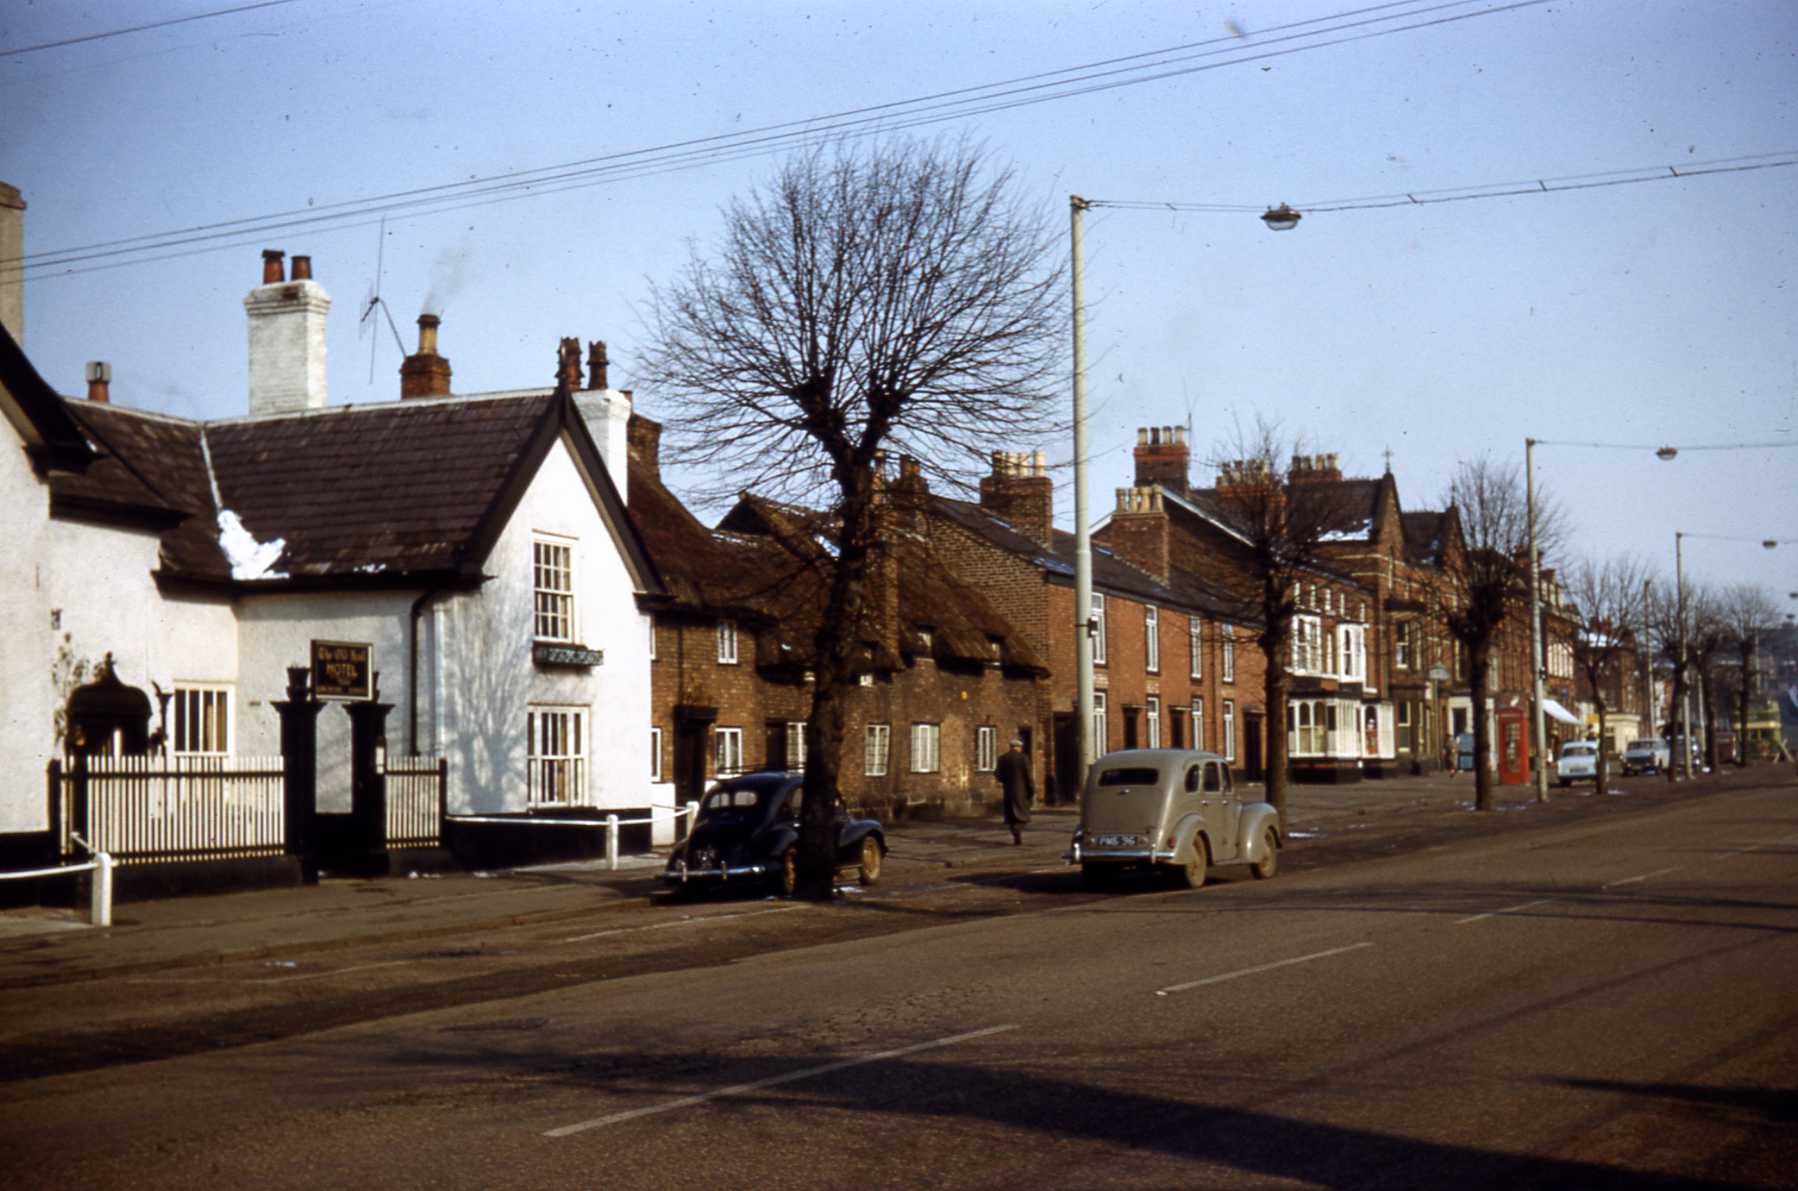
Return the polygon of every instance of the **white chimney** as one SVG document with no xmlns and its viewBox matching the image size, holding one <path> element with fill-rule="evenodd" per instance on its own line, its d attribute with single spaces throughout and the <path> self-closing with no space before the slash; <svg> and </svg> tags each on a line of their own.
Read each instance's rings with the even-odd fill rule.
<svg viewBox="0 0 1798 1191">
<path fill-rule="evenodd" d="M 609 359 L 604 341 L 591 341 L 589 347 L 586 387 L 574 393 L 576 403 L 621 499 L 627 499 L 628 484 L 626 479 L 629 454 L 629 422 L 633 403 L 630 391 L 612 389 L 609 385 Z"/>
<path fill-rule="evenodd" d="M 283 277 L 283 251 L 263 251 L 263 284 L 250 292 L 244 302 L 248 318 L 249 352 L 249 414 L 259 416 L 324 408 L 327 394 L 326 355 L 326 317 L 332 301 L 324 289 L 311 278 L 310 257 L 294 256 L 291 280 Z"/>
</svg>

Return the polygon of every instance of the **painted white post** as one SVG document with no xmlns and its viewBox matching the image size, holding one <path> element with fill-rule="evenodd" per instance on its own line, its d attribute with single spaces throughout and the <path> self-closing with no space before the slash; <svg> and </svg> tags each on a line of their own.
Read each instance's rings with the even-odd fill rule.
<svg viewBox="0 0 1798 1191">
<path fill-rule="evenodd" d="M 619 821 L 617 813 L 609 813 L 606 818 L 606 857 L 608 869 L 614 870 L 618 869 L 619 855 Z"/>
<path fill-rule="evenodd" d="M 114 860 L 109 853 L 103 851 L 95 854 L 95 863 L 90 910 L 90 924 L 97 927 L 109 927 L 112 921 L 113 875 Z"/>
<path fill-rule="evenodd" d="M 699 805 L 697 801 L 689 800 L 685 805 L 685 812 L 688 818 L 688 831 L 691 832 L 696 821 Z"/>
</svg>

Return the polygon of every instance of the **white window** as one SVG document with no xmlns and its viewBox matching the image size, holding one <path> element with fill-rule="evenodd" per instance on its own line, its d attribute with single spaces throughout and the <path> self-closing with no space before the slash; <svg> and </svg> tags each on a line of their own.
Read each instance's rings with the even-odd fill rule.
<svg viewBox="0 0 1798 1191">
<path fill-rule="evenodd" d="M 998 748 L 997 741 L 997 729 L 993 726 L 978 726 L 976 736 L 976 770 L 982 772 L 991 772 L 996 770 L 996 765 Z"/>
<path fill-rule="evenodd" d="M 1221 681 L 1229 683 L 1234 681 L 1234 625 L 1225 624 L 1220 627 L 1221 648 L 1220 667 L 1220 675 Z"/>
<path fill-rule="evenodd" d="M 650 731 L 650 776 L 652 782 L 660 782 L 662 778 L 662 729 L 653 727 Z"/>
<path fill-rule="evenodd" d="M 533 539 L 534 577 L 535 638 L 544 641 L 571 642 L 575 640 L 574 574 L 572 543 L 539 537 Z"/>
<path fill-rule="evenodd" d="M 1202 697 L 1195 697 L 1192 702 L 1191 710 L 1192 732 L 1192 747 L 1197 750 L 1202 750 L 1206 748 L 1206 734 L 1204 701 Z"/>
<path fill-rule="evenodd" d="M 527 713 L 528 752 L 528 797 L 531 805 L 576 805 L 584 802 L 587 788 L 587 708 L 532 706 Z"/>
<path fill-rule="evenodd" d="M 1394 662 L 1395 668 L 1403 670 L 1410 668 L 1412 654 L 1411 625 L 1408 621 L 1395 625 Z"/>
<path fill-rule="evenodd" d="M 720 664 L 737 664 L 739 660 L 738 633 L 736 623 L 730 620 L 721 620 L 717 626 L 717 659 Z"/>
<path fill-rule="evenodd" d="M 1095 756 L 1101 756 L 1108 752 L 1108 732 L 1106 702 L 1105 692 L 1094 691 L 1093 696 L 1091 735 Z"/>
<path fill-rule="evenodd" d="M 648 657 L 653 661 L 658 659 L 656 625 L 653 618 L 648 618 Z"/>
<path fill-rule="evenodd" d="M 1222 722 L 1221 727 L 1223 755 L 1226 759 L 1233 762 L 1236 758 L 1235 709 L 1235 701 L 1226 699 L 1222 703 Z"/>
<path fill-rule="evenodd" d="M 787 766 L 790 770 L 803 772 L 806 764 L 806 733 L 807 725 L 805 721 L 788 721 L 785 726 L 785 742 Z"/>
<path fill-rule="evenodd" d="M 225 686 L 177 684 L 171 701 L 172 715 L 170 750 L 177 755 L 222 755 L 231 752 L 230 690 Z"/>
<path fill-rule="evenodd" d="M 1189 674 L 1193 679 L 1202 678 L 1202 621 L 1197 617 L 1189 617 Z"/>
<path fill-rule="evenodd" d="M 1291 623 L 1289 649 L 1290 672 L 1296 674 L 1316 674 L 1322 663 L 1322 632 L 1319 618 L 1313 615 L 1302 614 L 1293 616 Z"/>
<path fill-rule="evenodd" d="M 911 771 L 915 773 L 935 773 L 940 769 L 940 725 L 935 723 L 914 723 L 911 728 Z"/>
<path fill-rule="evenodd" d="M 1162 747 L 1161 716 L 1161 708 L 1160 699 L 1156 696 L 1148 696 L 1145 701 L 1146 705 L 1146 746 L 1153 749 Z"/>
<path fill-rule="evenodd" d="M 714 753 L 715 775 L 722 778 L 736 775 L 742 772 L 742 729 L 738 727 L 719 727 L 714 729 Z"/>
<path fill-rule="evenodd" d="M 1339 674 L 1345 681 L 1361 681 L 1365 676 L 1364 627 L 1357 625 L 1339 625 L 1337 629 Z"/>
<path fill-rule="evenodd" d="M 1144 617 L 1146 669 L 1150 672 L 1158 672 L 1160 667 L 1159 662 L 1159 649 L 1158 628 L 1159 622 L 1158 607 L 1151 605 L 1145 607 Z"/>
<path fill-rule="evenodd" d="M 1326 587 L 1323 592 L 1323 612 L 1330 613 L 1333 609 L 1333 593 L 1330 589 Z"/>
<path fill-rule="evenodd" d="M 1092 638 L 1092 653 L 1095 664 L 1106 663 L 1107 647 L 1105 596 L 1095 592 L 1091 598 L 1091 604 L 1094 627 Z"/>
<path fill-rule="evenodd" d="M 890 745 L 890 725 L 883 723 L 870 723 L 865 727 L 864 760 L 864 772 L 866 776 L 885 776 L 888 772 Z"/>
</svg>

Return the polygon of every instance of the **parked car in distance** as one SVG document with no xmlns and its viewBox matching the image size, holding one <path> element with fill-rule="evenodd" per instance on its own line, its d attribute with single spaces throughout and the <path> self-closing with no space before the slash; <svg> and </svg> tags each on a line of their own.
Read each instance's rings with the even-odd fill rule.
<svg viewBox="0 0 1798 1191">
<path fill-rule="evenodd" d="M 705 794 L 689 836 L 674 847 L 661 877 L 675 891 L 686 892 L 737 884 L 790 896 L 796 884 L 803 775 L 795 772 L 765 771 L 724 779 Z M 887 848 L 882 825 L 877 820 L 850 816 L 839 798 L 834 815 L 837 873 L 854 872 L 862 885 L 873 885 L 879 878 Z"/>
<path fill-rule="evenodd" d="M 1277 811 L 1265 801 L 1242 801 L 1235 791 L 1228 762 L 1214 753 L 1174 749 L 1145 749 L 1111 752 L 1094 763 L 1082 794 L 1081 821 L 1065 859 L 1078 864 L 1088 885 L 1103 886 L 1120 873 L 1133 868 L 1170 872 L 1188 889 L 1204 885 L 1213 864 L 1247 863 L 1256 879 L 1275 875 L 1283 835 Z"/>
<path fill-rule="evenodd" d="M 1622 756 L 1622 768 L 1625 775 L 1665 772 L 1671 762 L 1671 751 L 1667 741 L 1658 737 L 1639 737 L 1627 745 Z"/>
<path fill-rule="evenodd" d="M 1576 740 L 1563 743 L 1556 764 L 1557 783 L 1563 787 L 1570 786 L 1573 782 L 1586 780 L 1597 781 L 1600 748 L 1595 741 Z"/>
</svg>

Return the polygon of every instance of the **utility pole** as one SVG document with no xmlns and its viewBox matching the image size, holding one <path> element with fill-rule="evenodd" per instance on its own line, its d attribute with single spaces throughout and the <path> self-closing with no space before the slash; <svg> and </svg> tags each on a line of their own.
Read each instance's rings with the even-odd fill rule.
<svg viewBox="0 0 1798 1191">
<path fill-rule="evenodd" d="M 1075 630 L 1077 685 L 1075 736 L 1079 760 L 1073 791 L 1077 799 L 1083 790 L 1087 773 L 1096 758 L 1093 725 L 1094 681 L 1092 602 L 1092 560 L 1087 498 L 1088 434 L 1086 410 L 1085 322 L 1083 278 L 1082 216 L 1091 203 L 1077 195 L 1070 195 L 1070 214 L 1073 358 L 1072 362 L 1075 550 Z"/>
</svg>

